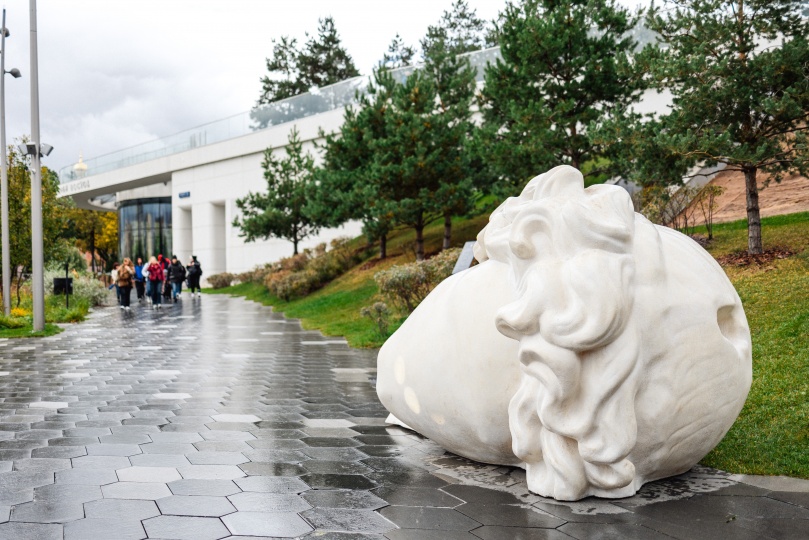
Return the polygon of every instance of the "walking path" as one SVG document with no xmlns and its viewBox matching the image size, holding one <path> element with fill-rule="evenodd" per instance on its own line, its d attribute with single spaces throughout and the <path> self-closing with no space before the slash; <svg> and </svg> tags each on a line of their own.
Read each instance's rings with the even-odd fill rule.
<svg viewBox="0 0 809 540">
<path fill-rule="evenodd" d="M 635 497 L 612 501 L 592 499 L 563 504 L 528 493 L 521 470 L 471 463 L 410 432 L 384 426 L 385 412 L 374 392 L 375 352 L 351 350 L 341 339 L 326 338 L 251 302 L 219 296 L 206 296 L 199 300 L 188 299 L 157 312 L 137 306 L 128 314 L 112 308 L 98 311 L 90 320 L 47 339 L 0 341 L 0 539 L 123 540 L 145 538 L 204 540 L 237 537 L 299 537 L 329 539 L 447 540 L 716 538 L 809 538 L 809 481 L 736 476 L 699 466 L 686 475 L 648 485 Z"/>
</svg>

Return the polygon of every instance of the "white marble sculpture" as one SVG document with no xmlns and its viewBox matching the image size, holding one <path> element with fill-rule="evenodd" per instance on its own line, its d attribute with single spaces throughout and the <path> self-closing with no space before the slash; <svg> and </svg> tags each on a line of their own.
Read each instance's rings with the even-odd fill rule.
<svg viewBox="0 0 809 540">
<path fill-rule="evenodd" d="M 525 467 L 529 490 L 561 500 L 576 500 L 591 495 L 614 498 L 632 496 L 644 483 L 687 471 L 720 441 L 743 407 L 752 379 L 750 334 L 740 299 L 718 263 L 693 240 L 671 229 L 657 226 L 635 213 L 626 190 L 605 184 L 584 188 L 581 173 L 563 165 L 533 179 L 518 197 L 509 199 L 491 215 L 489 224 L 479 233 L 475 253 L 481 264 L 445 280 L 424 301 L 379 352 L 377 391 L 382 402 L 399 421 L 455 453 L 478 461 Z"/>
</svg>

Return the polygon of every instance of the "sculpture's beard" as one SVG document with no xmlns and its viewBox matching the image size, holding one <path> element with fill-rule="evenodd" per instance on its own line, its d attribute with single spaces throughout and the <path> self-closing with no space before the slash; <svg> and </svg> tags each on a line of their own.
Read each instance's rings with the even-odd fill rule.
<svg viewBox="0 0 809 540">
<path fill-rule="evenodd" d="M 496 323 L 502 333 L 520 342 L 521 385 L 508 406 L 514 453 L 523 461 L 534 486 L 540 493 L 560 499 L 580 499 L 591 489 L 616 490 L 631 485 L 635 475 L 634 466 L 626 458 L 635 445 L 637 428 L 635 421 L 635 381 L 639 357 L 638 342 L 631 322 L 632 296 L 626 292 L 632 288 L 633 266 L 631 256 L 589 249 L 567 261 L 542 261 L 522 276 L 520 299 L 500 310 Z"/>
</svg>

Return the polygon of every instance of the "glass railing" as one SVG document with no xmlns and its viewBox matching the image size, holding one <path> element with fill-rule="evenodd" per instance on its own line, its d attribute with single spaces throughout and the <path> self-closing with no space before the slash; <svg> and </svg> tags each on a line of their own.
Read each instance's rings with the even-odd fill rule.
<svg viewBox="0 0 809 540">
<path fill-rule="evenodd" d="M 357 92 L 363 92 L 370 82 L 368 77 L 360 76 L 289 98 L 249 111 L 182 131 L 178 133 L 140 144 L 104 155 L 85 160 L 86 171 L 77 172 L 72 166 L 63 167 L 59 172 L 60 182 L 64 183 L 145 162 L 249 134 L 253 132 L 344 107 L 355 102 Z M 500 57 L 499 46 L 465 54 L 476 69 L 478 81 L 482 81 L 485 66 Z M 401 81 L 414 71 L 413 66 L 393 70 L 394 77 Z"/>
</svg>

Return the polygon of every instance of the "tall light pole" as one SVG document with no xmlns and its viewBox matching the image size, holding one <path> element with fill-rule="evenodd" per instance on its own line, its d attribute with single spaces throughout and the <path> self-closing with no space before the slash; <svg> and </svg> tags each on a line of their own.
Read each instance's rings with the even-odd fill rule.
<svg viewBox="0 0 809 540">
<path fill-rule="evenodd" d="M 32 259 L 33 328 L 35 332 L 44 330 L 45 325 L 43 228 L 42 201 L 41 154 L 39 114 L 38 67 L 36 0 L 29 0 L 30 18 L 30 60 L 31 82 L 30 86 L 31 98 L 31 133 L 33 146 L 32 159 L 31 192 Z"/>
<path fill-rule="evenodd" d="M 0 31 L 0 200 L 0 204 L 2 216 L 2 223 L 0 233 L 2 237 L 2 275 L 3 309 L 6 316 L 10 315 L 11 303 L 11 288 L 9 222 L 7 159 L 6 153 L 7 149 L 6 142 L 5 119 L 5 73 L 11 74 L 15 78 L 19 78 L 21 75 L 18 69 L 14 68 L 9 71 L 5 71 L 5 38 L 11 34 L 6 27 L 6 9 L 2 10 L 2 27 Z"/>
</svg>

